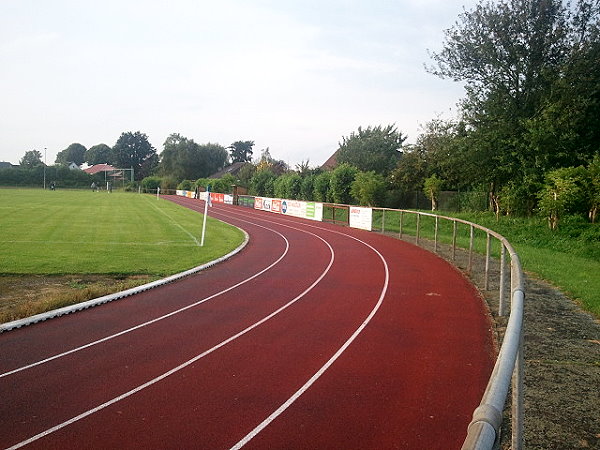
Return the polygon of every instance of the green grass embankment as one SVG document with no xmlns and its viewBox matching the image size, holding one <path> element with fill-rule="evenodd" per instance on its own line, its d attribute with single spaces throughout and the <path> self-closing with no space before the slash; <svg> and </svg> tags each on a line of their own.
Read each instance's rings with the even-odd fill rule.
<svg viewBox="0 0 600 450">
<path fill-rule="evenodd" d="M 458 218 L 482 225 L 499 233 L 508 239 L 520 256 L 524 270 L 555 285 L 568 295 L 581 303 L 585 309 L 600 317 L 600 224 L 590 224 L 582 218 L 570 217 L 563 220 L 557 231 L 551 231 L 548 227 L 546 221 L 540 218 L 523 218 L 501 217 L 498 222 L 492 213 L 452 213 L 440 212 L 439 214 Z M 385 231 L 399 232 L 400 213 L 395 211 L 385 211 Z M 434 218 L 421 217 L 420 234 L 423 238 L 434 239 Z M 442 220 L 439 224 L 438 239 L 444 243 L 452 243 L 452 223 Z M 457 244 L 463 248 L 469 248 L 469 226 L 459 225 L 457 239 Z M 414 235 L 416 228 L 416 217 L 411 214 L 404 214 L 403 223 L 403 233 Z M 485 254 L 486 237 L 484 232 L 475 231 L 475 250 Z M 381 211 L 374 211 L 374 226 L 380 229 L 382 220 Z M 499 256 L 499 244 L 493 244 L 492 255 Z"/>
</svg>

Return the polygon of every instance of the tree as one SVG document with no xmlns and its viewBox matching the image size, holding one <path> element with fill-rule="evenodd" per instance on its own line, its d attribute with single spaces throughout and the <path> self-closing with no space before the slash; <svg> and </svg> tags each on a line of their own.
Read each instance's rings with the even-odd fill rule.
<svg viewBox="0 0 600 450">
<path fill-rule="evenodd" d="M 499 206 L 498 193 L 507 183 L 519 184 L 526 180 L 532 186 L 541 181 L 547 171 L 588 160 L 597 149 L 600 109 L 598 64 L 600 4 L 596 1 L 581 0 L 572 6 L 559 0 L 502 0 L 497 2 L 482 2 L 470 11 L 465 11 L 454 26 L 445 32 L 445 40 L 442 51 L 431 54 L 436 65 L 427 69 L 438 76 L 464 82 L 467 95 L 460 105 L 467 133 L 461 140 L 462 160 L 474 163 L 478 170 L 466 170 L 472 184 L 486 184 L 495 208 Z"/>
<path fill-rule="evenodd" d="M 424 152 L 422 148 L 417 146 L 408 146 L 402 155 L 395 169 L 389 174 L 388 178 L 393 188 L 401 192 L 407 192 L 419 190 L 427 173 L 427 164 Z"/>
<path fill-rule="evenodd" d="M 431 202 L 432 207 L 432 211 L 437 210 L 437 200 L 443 184 L 443 181 L 434 174 L 426 179 L 425 178 L 424 185 L 424 192 L 426 196 Z"/>
<path fill-rule="evenodd" d="M 25 167 L 31 168 L 44 165 L 42 161 L 42 153 L 36 150 L 32 150 L 30 151 L 26 151 L 24 155 L 19 162 L 20 166 Z"/>
<path fill-rule="evenodd" d="M 332 171 L 326 171 L 316 176 L 314 182 L 313 197 L 315 201 L 322 202 L 333 202 L 333 198 L 331 192 L 331 181 Z"/>
<path fill-rule="evenodd" d="M 71 143 L 66 149 L 59 152 L 56 158 L 55 163 L 63 165 L 68 165 L 72 162 L 80 166 L 85 161 L 86 147 L 81 144 L 77 143 Z"/>
<path fill-rule="evenodd" d="M 595 224 L 598 213 L 600 210 L 600 154 L 597 154 L 588 168 L 590 180 L 589 191 L 589 209 L 588 216 L 591 222 Z"/>
<path fill-rule="evenodd" d="M 125 132 L 121 134 L 113 148 L 113 164 L 120 168 L 126 169 L 133 168 L 136 180 L 141 180 L 152 173 L 158 163 L 158 157 L 155 149 L 150 143 L 146 134 L 137 131 L 135 132 Z"/>
<path fill-rule="evenodd" d="M 112 163 L 112 149 L 107 145 L 102 143 L 91 147 L 85 152 L 85 160 L 89 165 L 104 164 L 108 164 Z"/>
<path fill-rule="evenodd" d="M 293 172 L 289 172 L 278 177 L 274 182 L 274 193 L 275 197 L 279 198 L 288 199 L 299 199 L 301 195 L 302 179 L 299 174 Z"/>
<path fill-rule="evenodd" d="M 225 148 L 219 144 L 209 142 L 209 143 L 201 145 L 199 149 L 202 155 L 207 173 L 206 176 L 211 175 L 225 167 L 228 158 L 228 154 Z"/>
<path fill-rule="evenodd" d="M 270 197 L 274 197 L 274 183 L 277 177 L 271 170 L 264 168 L 260 170 L 257 170 L 250 181 L 250 189 L 249 191 L 251 195 Z"/>
<path fill-rule="evenodd" d="M 398 132 L 394 125 L 389 125 L 385 127 L 379 126 L 373 128 L 369 126 L 367 129 L 358 128 L 358 132 L 352 132 L 349 137 L 342 137 L 342 141 L 339 145 L 336 157 L 338 163 L 347 163 L 357 168 L 362 171 L 372 171 L 386 176 L 396 165 L 400 156 L 400 149 L 406 138 L 402 133 Z"/>
<path fill-rule="evenodd" d="M 194 140 L 184 137 L 177 133 L 173 133 L 166 139 L 161 157 L 159 170 L 163 175 L 172 177 L 178 180 L 203 178 L 211 175 L 223 168 L 227 159 L 227 152 L 221 145 L 208 143 L 201 145 L 194 142 Z"/>
<path fill-rule="evenodd" d="M 249 162 L 252 160 L 252 156 L 253 152 L 252 149 L 254 145 L 254 141 L 237 141 L 233 143 L 228 147 L 230 154 L 232 163 L 239 162 Z"/>
<path fill-rule="evenodd" d="M 579 212 L 586 203 L 585 198 L 585 191 L 587 172 L 582 166 L 575 168 L 571 167 L 558 169 L 550 172 L 545 177 L 546 181 L 545 185 L 539 194 L 539 208 L 541 213 L 547 218 L 549 226 L 552 230 L 557 230 L 560 219 L 566 214 Z"/>
<path fill-rule="evenodd" d="M 282 160 L 278 160 L 274 159 L 271 155 L 268 147 L 265 149 L 261 150 L 261 155 L 259 159 L 256 163 L 257 170 L 269 169 L 273 173 L 278 176 L 281 175 L 289 170 L 287 164 Z"/>
<path fill-rule="evenodd" d="M 351 192 L 351 187 L 359 170 L 357 168 L 346 163 L 344 163 L 337 166 L 331 173 L 330 186 L 332 198 L 335 203 L 344 204 L 351 204 L 354 199 Z"/>
<path fill-rule="evenodd" d="M 383 176 L 372 171 L 368 172 L 358 172 L 356 175 L 354 180 L 351 185 L 351 195 L 357 200 L 360 205 L 373 206 L 381 205 L 384 200 L 387 189 L 387 185 L 384 177 Z"/>
</svg>

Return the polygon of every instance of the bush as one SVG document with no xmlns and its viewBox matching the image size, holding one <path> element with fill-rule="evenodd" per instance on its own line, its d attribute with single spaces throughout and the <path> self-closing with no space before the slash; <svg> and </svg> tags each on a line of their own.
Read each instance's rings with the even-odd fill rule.
<svg viewBox="0 0 600 450">
<path fill-rule="evenodd" d="M 143 191 L 146 192 L 156 191 L 159 186 L 160 188 L 161 182 L 161 178 L 156 176 L 151 176 L 143 179 L 142 179 L 141 183 Z"/>
<path fill-rule="evenodd" d="M 331 187 L 330 188 L 331 180 L 331 172 L 327 171 L 317 175 L 314 181 L 313 195 L 313 199 L 318 202 L 332 202 Z"/>
<path fill-rule="evenodd" d="M 358 201 L 359 205 L 374 206 L 381 206 L 386 196 L 386 188 L 387 188 L 385 179 L 382 175 L 378 174 L 373 171 L 367 172 L 358 172 L 356 175 L 354 180 L 351 185 L 351 195 Z"/>
<path fill-rule="evenodd" d="M 194 190 L 194 186 L 193 181 L 189 180 L 183 180 L 182 182 L 177 185 L 177 189 L 181 190 L 185 190 L 190 191 Z"/>
<path fill-rule="evenodd" d="M 351 192 L 351 186 L 355 178 L 359 171 L 357 168 L 345 163 L 340 165 L 331 173 L 330 186 L 332 196 L 335 203 L 342 204 L 352 204 L 354 199 Z"/>
<path fill-rule="evenodd" d="M 176 192 L 177 186 L 178 184 L 176 179 L 171 177 L 164 177 L 161 179 L 160 186 L 161 192 L 168 193 L 174 193 L 175 190 Z"/>
<path fill-rule="evenodd" d="M 544 186 L 538 195 L 540 213 L 547 218 L 549 226 L 552 230 L 557 230 L 562 215 L 586 213 L 588 204 L 585 187 L 589 185 L 588 173 L 586 169 L 582 167 L 575 167 L 558 169 L 547 173 L 545 178 L 546 182 Z"/>
</svg>

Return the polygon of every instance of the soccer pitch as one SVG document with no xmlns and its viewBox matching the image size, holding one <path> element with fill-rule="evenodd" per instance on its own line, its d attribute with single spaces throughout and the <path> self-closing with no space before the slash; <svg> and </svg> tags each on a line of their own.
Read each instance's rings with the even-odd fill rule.
<svg viewBox="0 0 600 450">
<path fill-rule="evenodd" d="M 208 217 L 205 244 L 200 248 L 202 216 L 198 213 L 150 195 L 132 193 L 77 191 L 57 191 L 0 189 L 0 274 L 114 274 L 133 275 L 137 274 L 166 275 L 182 271 L 202 264 L 224 255 L 241 244 L 244 238 L 240 230 Z"/>
</svg>

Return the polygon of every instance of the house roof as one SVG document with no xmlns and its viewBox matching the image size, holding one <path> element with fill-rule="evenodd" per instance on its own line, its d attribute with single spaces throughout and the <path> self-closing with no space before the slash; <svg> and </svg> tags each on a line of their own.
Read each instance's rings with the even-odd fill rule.
<svg viewBox="0 0 600 450">
<path fill-rule="evenodd" d="M 338 151 L 337 151 L 331 155 L 322 165 L 321 168 L 324 169 L 333 169 L 338 166 L 337 159 L 337 155 Z"/>
<path fill-rule="evenodd" d="M 242 168 L 249 163 L 247 162 L 236 162 L 232 164 L 209 176 L 208 178 L 215 179 L 222 178 L 225 174 L 237 175 Z"/>
<path fill-rule="evenodd" d="M 89 174 L 95 174 L 99 172 L 113 171 L 118 169 L 108 164 L 97 164 L 85 169 L 83 169 L 83 171 Z"/>
</svg>

